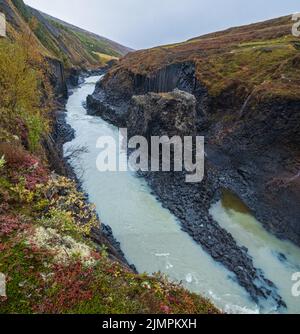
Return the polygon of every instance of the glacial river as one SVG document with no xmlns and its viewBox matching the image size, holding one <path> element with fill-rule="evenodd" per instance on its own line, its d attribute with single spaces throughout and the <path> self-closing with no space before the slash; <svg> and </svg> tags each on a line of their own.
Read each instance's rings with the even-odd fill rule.
<svg viewBox="0 0 300 334">
<path fill-rule="evenodd" d="M 112 228 L 115 238 L 121 243 L 121 247 L 129 263 L 134 264 L 139 272 L 145 272 L 151 274 L 159 271 L 167 275 L 172 280 L 183 283 L 185 287 L 194 292 L 200 293 L 213 301 L 215 305 L 225 312 L 234 313 L 272 313 L 276 310 L 272 304 L 263 308 L 252 301 L 246 291 L 236 283 L 234 275 L 221 265 L 217 263 L 187 234 L 181 231 L 180 224 L 174 216 L 160 204 L 151 191 L 144 180 L 135 176 L 133 172 L 98 172 L 96 165 L 96 159 L 101 150 L 96 147 L 97 139 L 101 136 L 110 136 L 119 141 L 119 130 L 98 117 L 87 115 L 84 105 L 87 95 L 93 93 L 97 80 L 101 77 L 97 76 L 86 79 L 84 84 L 74 90 L 67 103 L 67 122 L 76 132 L 74 141 L 66 144 L 64 148 L 66 157 L 74 148 L 85 147 L 82 153 L 70 161 L 81 181 L 85 192 L 89 194 L 90 201 L 95 204 L 101 221 Z M 287 312 L 300 313 L 300 297 L 292 297 L 292 274 L 300 270 L 300 249 L 287 242 L 280 241 L 265 231 L 258 222 L 247 213 L 241 213 L 233 207 L 229 207 L 221 202 L 211 207 L 211 213 L 219 224 L 231 233 L 240 245 L 246 246 L 253 257 L 256 267 L 262 269 L 267 277 L 277 285 L 280 294 L 288 306 Z"/>
</svg>

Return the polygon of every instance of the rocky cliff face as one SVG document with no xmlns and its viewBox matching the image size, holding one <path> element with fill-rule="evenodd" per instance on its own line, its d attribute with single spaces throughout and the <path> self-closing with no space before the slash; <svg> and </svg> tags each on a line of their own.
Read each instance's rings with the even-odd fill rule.
<svg viewBox="0 0 300 334">
<path fill-rule="evenodd" d="M 103 80 L 99 82 L 93 95 L 88 98 L 88 105 L 91 113 L 97 113 L 104 118 L 119 126 L 132 126 L 128 120 L 128 109 L 131 103 L 132 96 L 146 94 L 150 92 L 158 93 L 171 91 L 176 88 L 194 95 L 196 99 L 195 123 L 197 128 L 197 133 L 206 137 L 207 160 L 220 172 L 223 187 L 230 189 L 240 197 L 267 229 L 279 236 L 300 245 L 299 202 L 300 166 L 299 162 L 300 120 L 299 116 L 300 102 L 299 80 L 300 68 L 298 41 L 294 40 L 290 33 L 290 16 L 201 37 L 179 44 L 129 54 L 110 70 Z M 169 113 L 170 125 L 174 120 L 174 114 Z M 151 109 L 156 107 L 151 103 Z"/>
<path fill-rule="evenodd" d="M 298 205 L 300 198 L 299 159 L 300 101 L 274 98 L 260 102 L 252 101 L 245 107 L 242 114 L 235 120 L 227 123 L 220 121 L 216 127 L 211 133 L 218 140 L 210 139 L 212 151 L 225 153 L 230 160 L 230 165 L 226 167 L 226 175 L 231 175 L 228 179 L 231 189 L 237 193 L 254 213 L 258 220 L 262 222 L 267 229 L 281 238 L 288 239 L 300 246 L 300 226 L 299 222 L 300 210 Z M 226 131 L 231 131 L 231 135 L 225 135 Z M 213 162 L 216 153 L 214 152 L 212 158 Z M 220 163 L 219 168 L 225 168 Z"/>
<path fill-rule="evenodd" d="M 47 61 L 49 65 L 50 69 L 49 78 L 50 76 L 50 82 L 53 88 L 54 92 L 56 96 L 59 100 L 65 100 L 68 96 L 67 81 L 64 66 L 59 60 L 48 58 Z"/>
<path fill-rule="evenodd" d="M 126 124 L 126 120 L 128 109 L 133 95 L 142 95 L 151 92 L 159 93 L 170 92 L 176 89 L 192 94 L 197 98 L 196 109 L 197 116 L 194 120 L 198 121 L 206 113 L 209 96 L 206 88 L 197 81 L 195 74 L 195 66 L 192 62 L 173 64 L 148 75 L 140 74 L 136 74 L 132 72 L 120 70 L 115 73 L 107 75 L 104 79 L 98 82 L 94 94 L 88 97 L 87 102 L 90 114 L 97 114 L 106 120 L 111 122 L 120 126 Z"/>
<path fill-rule="evenodd" d="M 196 134 L 196 100 L 194 96 L 188 93 L 175 89 L 174 91 L 167 93 L 149 93 L 145 95 L 134 96 L 129 107 L 128 113 L 126 117 L 126 124 L 131 134 L 135 135 L 138 134 L 145 137 L 156 136 L 162 136 L 166 135 L 170 137 L 177 136 L 191 136 Z"/>
</svg>

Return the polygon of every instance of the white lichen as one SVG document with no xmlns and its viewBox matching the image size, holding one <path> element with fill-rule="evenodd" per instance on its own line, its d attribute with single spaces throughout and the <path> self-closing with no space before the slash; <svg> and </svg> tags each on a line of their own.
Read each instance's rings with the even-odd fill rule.
<svg viewBox="0 0 300 334">
<path fill-rule="evenodd" d="M 36 228 L 33 235 L 29 237 L 28 243 L 35 245 L 40 248 L 50 250 L 54 255 L 54 262 L 61 264 L 66 264 L 70 263 L 73 259 L 79 259 L 84 265 L 91 266 L 95 265 L 95 260 L 92 256 L 92 249 L 88 245 L 79 242 L 71 238 L 73 237 L 60 235 L 57 230 L 40 226 Z"/>
</svg>

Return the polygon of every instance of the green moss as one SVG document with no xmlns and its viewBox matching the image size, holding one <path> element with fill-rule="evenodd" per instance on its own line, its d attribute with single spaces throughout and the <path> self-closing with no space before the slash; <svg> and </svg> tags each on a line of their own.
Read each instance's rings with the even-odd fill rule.
<svg viewBox="0 0 300 334">
<path fill-rule="evenodd" d="M 32 253 L 28 253 L 28 247 L 22 239 L 14 242 L 5 241 L 10 246 L 8 250 L 0 252 L 0 272 L 5 273 L 7 277 L 7 292 L 8 300 L 0 303 L 0 314 L 27 314 L 32 313 L 32 300 L 37 298 L 37 293 L 38 281 L 36 277 L 37 273 L 46 271 L 46 269 L 43 256 Z"/>
<path fill-rule="evenodd" d="M 53 38 L 49 33 L 47 29 L 39 22 L 37 27 L 34 32 L 37 37 L 44 47 L 52 53 L 52 54 L 56 56 L 60 59 L 62 59 L 62 53 L 59 47 L 56 42 Z"/>
<path fill-rule="evenodd" d="M 74 32 L 74 33 L 79 39 L 87 49 L 91 56 L 96 60 L 98 60 L 98 56 L 94 54 L 96 53 L 95 52 L 106 54 L 115 57 L 120 57 L 120 54 L 110 48 L 108 44 L 102 41 L 101 41 L 79 32 Z"/>
<path fill-rule="evenodd" d="M 12 1 L 14 5 L 18 10 L 22 16 L 26 21 L 29 21 L 31 17 L 30 11 L 28 9 L 26 5 L 25 5 L 23 0 L 12 0 Z"/>
</svg>

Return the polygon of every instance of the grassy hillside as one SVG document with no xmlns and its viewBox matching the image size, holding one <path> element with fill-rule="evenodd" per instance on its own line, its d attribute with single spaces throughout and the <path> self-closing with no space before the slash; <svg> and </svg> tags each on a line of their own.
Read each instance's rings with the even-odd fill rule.
<svg viewBox="0 0 300 334">
<path fill-rule="evenodd" d="M 102 62 L 99 58 L 96 53 L 101 53 L 118 58 L 128 53 L 130 49 L 116 43 L 107 39 L 91 33 L 56 19 L 38 11 L 24 4 L 23 0 L 0 0 L 0 11 L 6 15 L 8 26 L 8 34 L 9 38 L 14 39 L 22 33 L 26 31 L 30 28 L 36 38 L 37 47 L 43 55 L 61 60 L 67 68 L 72 67 L 84 68 L 84 69 L 100 67 Z"/>
<path fill-rule="evenodd" d="M 122 59 L 118 66 L 114 68 L 111 74 L 128 70 L 136 74 L 149 74 L 169 64 L 190 61 L 196 63 L 196 75 L 199 81 L 205 85 L 212 96 L 217 96 L 231 87 L 236 85 L 244 86 L 249 93 L 255 89 L 257 93 L 295 98 L 300 96 L 300 87 L 299 83 L 300 73 L 300 40 L 291 34 L 292 24 L 291 16 L 284 17 L 250 25 L 231 29 L 198 37 L 182 43 L 164 46 L 132 53 Z"/>
<path fill-rule="evenodd" d="M 66 28 L 81 36 L 84 35 L 87 39 L 90 43 L 91 42 L 95 43 L 94 47 L 97 48 L 97 47 L 102 48 L 102 51 L 104 51 L 106 48 L 108 52 L 104 52 L 101 53 L 120 55 L 125 55 L 131 51 L 133 51 L 133 50 L 129 48 L 119 44 L 106 38 L 82 29 L 70 24 L 44 13 L 40 13 L 49 21 L 53 23 Z M 101 52 L 101 50 L 98 51 Z"/>
</svg>

